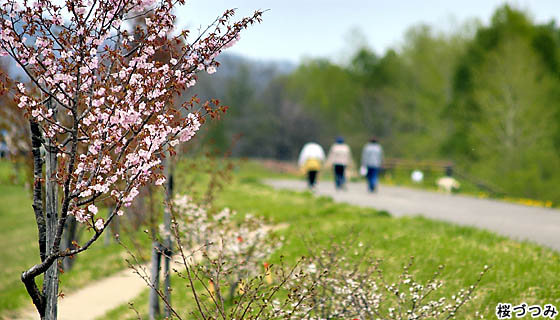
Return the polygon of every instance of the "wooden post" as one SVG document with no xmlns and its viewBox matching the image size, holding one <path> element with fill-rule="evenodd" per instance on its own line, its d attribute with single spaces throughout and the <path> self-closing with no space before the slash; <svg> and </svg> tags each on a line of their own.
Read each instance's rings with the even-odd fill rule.
<svg viewBox="0 0 560 320">
<path fill-rule="evenodd" d="M 163 292 L 167 303 L 164 304 L 164 313 L 167 318 L 171 318 L 171 309 L 167 306 L 171 304 L 171 297 L 170 268 L 172 252 L 171 248 L 172 244 L 171 239 L 171 216 L 169 204 L 172 199 L 173 187 L 173 175 L 169 158 L 169 153 L 166 153 L 167 159 L 164 159 L 164 173 L 167 179 L 165 191 L 164 224 L 163 244 L 159 243 L 155 236 L 155 232 L 151 232 L 154 236 L 151 261 L 152 265 L 151 270 L 152 279 L 151 279 L 153 288 L 150 290 L 149 305 L 149 319 L 152 320 L 159 317 L 159 296 L 157 291 L 160 286 L 160 271 L 162 254 L 163 254 L 164 280 L 164 285 Z M 157 225 L 151 227 L 157 231 Z"/>
<path fill-rule="evenodd" d="M 46 235 L 46 250 L 48 256 L 52 252 L 58 223 L 58 186 L 56 181 L 57 163 L 57 153 L 54 147 L 54 142 L 47 138 L 45 143 L 46 153 L 46 159 L 45 163 L 46 169 L 45 181 Z M 44 319 L 53 320 L 57 320 L 58 279 L 59 281 L 58 264 L 58 258 L 48 269 L 45 274 L 44 279 L 43 289 L 45 297 L 45 312 Z M 56 119 L 56 109 L 52 106 L 50 98 L 47 103 L 47 108 L 53 108 L 53 119 Z"/>
</svg>

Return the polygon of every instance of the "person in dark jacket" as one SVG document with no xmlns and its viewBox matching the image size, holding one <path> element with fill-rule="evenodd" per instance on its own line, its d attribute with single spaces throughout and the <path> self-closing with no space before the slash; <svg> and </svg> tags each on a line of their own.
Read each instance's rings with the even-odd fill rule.
<svg viewBox="0 0 560 320">
<path fill-rule="evenodd" d="M 329 151 L 327 158 L 327 163 L 332 165 L 334 171 L 335 183 L 335 188 L 338 190 L 344 189 L 346 180 L 345 177 L 345 169 L 352 166 L 352 157 L 350 147 L 345 143 L 343 137 L 337 137 L 335 144 L 332 145 Z"/>
<path fill-rule="evenodd" d="M 377 185 L 378 175 L 382 166 L 383 160 L 383 150 L 381 146 L 378 142 L 377 138 L 373 137 L 364 147 L 362 153 L 361 166 L 367 170 L 366 176 L 368 184 L 368 190 L 371 192 L 375 192 Z"/>
</svg>

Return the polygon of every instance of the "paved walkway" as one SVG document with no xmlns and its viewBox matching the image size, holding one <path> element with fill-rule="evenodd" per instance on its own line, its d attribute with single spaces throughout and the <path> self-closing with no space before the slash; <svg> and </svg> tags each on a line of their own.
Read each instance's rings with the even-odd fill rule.
<svg viewBox="0 0 560 320">
<path fill-rule="evenodd" d="M 349 183 L 346 191 L 335 191 L 333 183 L 329 182 L 319 182 L 316 192 L 321 195 L 331 196 L 335 201 L 349 203 L 389 211 L 393 216 L 416 215 L 421 215 L 429 218 L 446 221 L 462 225 L 472 226 L 493 231 L 499 234 L 518 240 L 529 240 L 555 249 L 560 251 L 560 210 L 554 209 L 524 206 L 510 203 L 487 199 L 480 199 L 459 195 L 451 195 L 402 187 L 395 187 L 382 185 L 377 193 L 371 194 L 367 192 L 365 183 Z M 268 180 L 265 182 L 277 188 L 285 188 L 295 190 L 306 190 L 305 181 L 295 180 Z"/>
</svg>

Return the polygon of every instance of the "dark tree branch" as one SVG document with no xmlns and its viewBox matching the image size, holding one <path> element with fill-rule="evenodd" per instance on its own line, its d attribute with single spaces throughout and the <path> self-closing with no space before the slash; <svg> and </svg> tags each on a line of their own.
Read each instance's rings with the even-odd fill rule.
<svg viewBox="0 0 560 320">
<path fill-rule="evenodd" d="M 45 298 L 43 294 L 41 293 L 34 280 L 34 276 L 33 278 L 24 278 L 25 273 L 23 274 L 22 275 L 22 280 L 25 286 L 27 291 L 31 297 L 34 304 L 39 313 L 41 318 L 44 318 L 45 312 Z"/>
<path fill-rule="evenodd" d="M 28 270 L 22 273 L 21 279 L 25 286 L 27 291 L 41 316 L 42 319 L 45 314 L 45 298 L 44 294 L 40 291 L 35 282 L 35 278 L 41 274 L 45 273 L 52 264 L 60 257 L 60 253 L 48 255 L 42 263 L 35 265 Z"/>
</svg>

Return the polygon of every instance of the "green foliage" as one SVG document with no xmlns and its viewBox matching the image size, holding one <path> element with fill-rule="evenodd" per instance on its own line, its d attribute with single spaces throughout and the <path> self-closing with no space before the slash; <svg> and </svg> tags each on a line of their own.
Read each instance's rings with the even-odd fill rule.
<svg viewBox="0 0 560 320">
<path fill-rule="evenodd" d="M 359 48 L 347 67 L 335 65 L 323 60 L 306 62 L 287 78 L 291 95 L 300 99 L 308 110 L 325 124 L 320 141 L 328 145 L 336 135 L 343 134 L 354 150 L 359 150 L 371 135 L 376 135 L 381 139 L 388 154 L 394 157 L 404 157 L 424 159 L 441 157 L 440 146 L 445 138 L 450 122 L 442 118 L 445 107 L 450 101 L 453 71 L 457 59 L 464 50 L 466 40 L 460 35 L 449 36 L 437 34 L 429 26 L 419 26 L 408 31 L 405 44 L 400 52 L 390 50 L 381 58 L 367 48 Z"/>
<path fill-rule="evenodd" d="M 494 183 L 511 195 L 558 201 L 559 197 L 550 192 L 551 183 L 560 179 L 559 163 L 560 159 L 557 155 L 559 104 L 557 89 L 560 84 L 557 71 L 558 55 L 558 30 L 552 25 L 534 25 L 526 14 L 506 5 L 495 12 L 490 26 L 479 28 L 466 53 L 462 58 L 455 73 L 453 91 L 453 100 L 447 111 L 455 126 L 443 148 L 473 174 Z"/>
<path fill-rule="evenodd" d="M 352 106 L 358 103 L 360 88 L 356 84 L 350 73 L 342 67 L 331 63 L 325 60 L 310 60 L 303 64 L 294 72 L 289 77 L 287 82 L 288 94 L 300 101 L 308 108 L 311 113 L 325 124 L 321 133 L 321 137 L 325 137 L 329 135 L 333 138 L 339 132 L 347 131 L 345 129 L 351 127 L 354 123 Z M 332 141 L 332 139 L 322 139 L 324 143 Z"/>
</svg>

